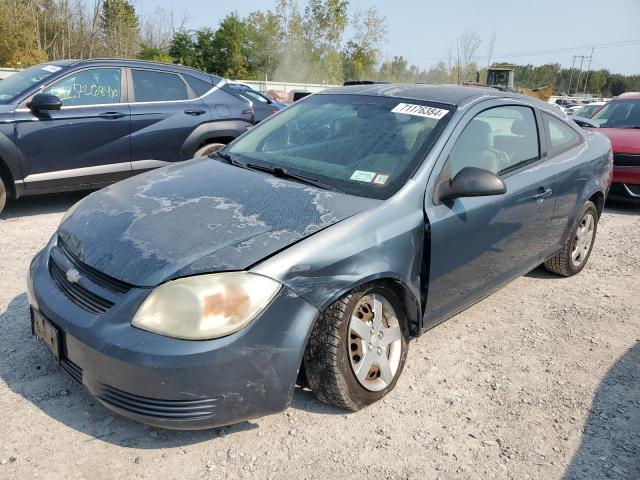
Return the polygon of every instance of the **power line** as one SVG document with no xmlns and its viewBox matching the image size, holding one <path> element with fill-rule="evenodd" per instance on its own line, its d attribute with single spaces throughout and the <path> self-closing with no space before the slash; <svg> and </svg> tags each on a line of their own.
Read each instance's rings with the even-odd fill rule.
<svg viewBox="0 0 640 480">
<path fill-rule="evenodd" d="M 495 56 L 506 57 L 520 57 L 542 55 L 557 53 L 564 53 L 592 48 L 596 49 L 603 48 L 607 48 L 632 45 L 640 42 L 640 39 L 633 39 L 635 40 L 630 40 L 597 44 L 586 45 L 578 47 L 571 47 L 556 49 L 543 50 L 524 52 L 498 54 Z"/>
</svg>

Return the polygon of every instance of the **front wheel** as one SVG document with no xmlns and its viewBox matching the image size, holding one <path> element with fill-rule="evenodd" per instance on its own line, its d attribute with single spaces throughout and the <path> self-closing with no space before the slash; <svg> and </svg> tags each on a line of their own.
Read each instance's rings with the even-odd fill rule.
<svg viewBox="0 0 640 480">
<path fill-rule="evenodd" d="M 2 212 L 6 204 L 7 196 L 7 192 L 5 184 L 3 179 L 0 175 L 0 213 Z"/>
<path fill-rule="evenodd" d="M 225 147 L 227 145 L 220 143 L 212 143 L 203 146 L 196 151 L 193 158 L 197 158 L 202 157 L 209 156 L 215 153 Z"/>
<path fill-rule="evenodd" d="M 545 269 L 563 276 L 572 276 L 580 272 L 585 266 L 590 256 L 595 240 L 599 218 L 596 206 L 589 200 L 584 206 L 581 212 L 577 223 L 562 250 L 545 262 Z"/>
<path fill-rule="evenodd" d="M 403 304 L 394 291 L 386 287 L 369 285 L 351 292 L 327 308 L 321 315 L 311 334 L 304 358 L 304 367 L 310 388 L 321 401 L 343 408 L 355 411 L 379 400 L 394 388 L 403 368 L 407 353 L 407 324 Z"/>
</svg>

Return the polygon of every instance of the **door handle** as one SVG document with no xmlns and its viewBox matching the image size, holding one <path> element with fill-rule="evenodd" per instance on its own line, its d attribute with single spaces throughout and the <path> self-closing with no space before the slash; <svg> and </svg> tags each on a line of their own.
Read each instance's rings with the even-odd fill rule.
<svg viewBox="0 0 640 480">
<path fill-rule="evenodd" d="M 538 201 L 541 201 L 548 197 L 552 196 L 553 192 L 551 189 L 544 189 L 542 186 L 541 188 L 537 190 L 540 192 L 535 195 L 534 194 L 534 199 Z"/>
<path fill-rule="evenodd" d="M 99 117 L 105 119 L 118 119 L 123 117 L 127 114 L 119 112 L 105 112 L 101 114 L 100 113 Z"/>
<path fill-rule="evenodd" d="M 184 111 L 185 114 L 193 116 L 198 116 L 206 113 L 206 111 L 202 109 L 189 109 Z"/>
</svg>

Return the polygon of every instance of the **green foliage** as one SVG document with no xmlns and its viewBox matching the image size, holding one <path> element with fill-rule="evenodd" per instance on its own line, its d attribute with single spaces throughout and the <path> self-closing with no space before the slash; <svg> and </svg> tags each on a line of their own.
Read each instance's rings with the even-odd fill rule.
<svg viewBox="0 0 640 480">
<path fill-rule="evenodd" d="M 137 58 L 143 60 L 153 61 L 167 63 L 173 63 L 173 59 L 171 55 L 165 50 L 155 47 L 150 46 L 142 43 L 140 51 Z"/>
<path fill-rule="evenodd" d="M 135 56 L 139 46 L 139 20 L 133 5 L 126 0 L 104 0 L 100 18 L 103 36 L 106 49 L 115 57 L 130 57 Z"/>
<path fill-rule="evenodd" d="M 214 33 L 213 40 L 211 44 L 212 52 L 212 58 L 211 71 L 221 76 L 232 78 L 245 78 L 248 74 L 248 37 L 246 25 L 239 17 L 235 11 L 225 17 L 222 21 L 218 30 Z"/>
<path fill-rule="evenodd" d="M 234 12 L 223 18 L 217 28 L 204 27 L 194 31 L 174 30 L 172 15 L 159 8 L 141 22 L 133 0 L 102 0 L 95 3 L 84 0 L 0 0 L 0 65 L 23 68 L 49 59 L 84 58 L 99 56 L 128 57 L 163 62 L 175 62 L 231 78 L 314 83 L 339 84 L 346 80 L 382 80 L 404 83 L 441 83 L 474 82 L 478 73 L 481 82 L 486 81 L 486 69 L 479 68 L 477 54 L 481 39 L 475 31 L 461 31 L 454 47 L 449 48 L 443 60 L 427 69 L 418 68 L 402 56 L 381 59 L 381 46 L 387 34 L 386 19 L 374 8 L 350 10 L 350 0 L 308 0 L 302 13 L 297 0 L 278 0 L 274 10 L 256 10 L 243 19 Z M 625 91 L 640 91 L 640 76 L 615 75 L 604 69 L 581 73 L 552 63 L 543 65 L 514 65 L 516 87 L 534 88 L 552 85 L 555 93 L 588 92 L 603 96 L 613 96 Z"/>
<path fill-rule="evenodd" d="M 32 18 L 22 4 L 22 2 L 9 0 L 0 0 L 0 65 L 8 67 L 19 68 L 25 68 L 30 66 L 47 60 L 47 55 L 45 51 L 39 47 L 33 34 L 33 29 Z"/>
<path fill-rule="evenodd" d="M 181 31 L 175 33 L 170 43 L 168 53 L 176 63 L 188 66 L 197 66 L 197 51 L 196 44 L 192 36 L 189 32 Z"/>
</svg>

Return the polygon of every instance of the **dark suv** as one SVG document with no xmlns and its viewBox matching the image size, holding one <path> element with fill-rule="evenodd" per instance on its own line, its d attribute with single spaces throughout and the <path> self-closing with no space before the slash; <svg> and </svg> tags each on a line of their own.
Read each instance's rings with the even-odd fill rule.
<svg viewBox="0 0 640 480">
<path fill-rule="evenodd" d="M 31 67 L 0 82 L 0 212 L 4 206 L 7 197 L 16 198 L 24 195 L 97 188 L 132 175 L 167 164 L 213 153 L 249 129 L 254 124 L 254 113 L 251 104 L 226 85 L 226 80 L 188 67 L 140 61 L 113 59 L 56 61 Z"/>
</svg>

